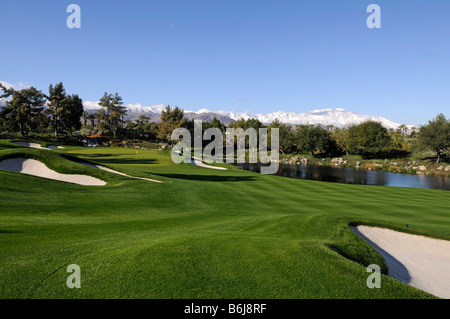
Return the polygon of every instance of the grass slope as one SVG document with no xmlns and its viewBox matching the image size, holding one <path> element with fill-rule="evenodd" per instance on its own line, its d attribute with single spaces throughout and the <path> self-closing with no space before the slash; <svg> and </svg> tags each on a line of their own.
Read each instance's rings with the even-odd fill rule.
<svg viewBox="0 0 450 319">
<path fill-rule="evenodd" d="M 448 239 L 450 231 L 449 192 L 433 190 L 337 184 L 293 179 L 256 174 L 229 166 L 227 171 L 210 170 L 186 164 L 176 165 L 172 163 L 169 152 L 136 150 L 124 148 L 94 148 L 68 147 L 56 150 L 34 150 L 15 146 L 7 141 L 0 141 L 0 159 L 19 155 L 40 159 L 50 167 L 62 173 L 84 173 L 107 180 L 108 184 L 102 187 L 87 187 L 8 172 L 0 170 L 0 298 L 428 298 L 432 296 L 383 275 L 381 289 L 368 289 L 365 282 L 369 274 L 363 265 L 378 263 L 386 270 L 381 256 L 347 227 L 349 223 L 365 222 L 403 230 L 407 222 L 413 231 Z M 162 180 L 161 184 L 127 178 L 80 165 L 67 159 L 67 155 L 100 164 L 131 175 Z M 68 289 L 66 266 L 77 263 L 81 268 L 82 289 Z"/>
</svg>

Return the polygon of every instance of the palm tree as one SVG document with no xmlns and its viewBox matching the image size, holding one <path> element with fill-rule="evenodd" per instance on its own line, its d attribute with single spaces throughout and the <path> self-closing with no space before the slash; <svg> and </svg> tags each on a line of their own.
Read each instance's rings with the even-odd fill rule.
<svg viewBox="0 0 450 319">
<path fill-rule="evenodd" d="M 406 134 L 406 133 L 408 130 L 407 126 L 405 124 L 401 124 L 398 128 L 403 133 L 401 134 Z"/>
<path fill-rule="evenodd" d="M 94 113 L 90 113 L 88 116 L 88 118 L 91 123 L 92 128 L 96 127 L 95 126 L 95 122 L 96 118 Z"/>
<path fill-rule="evenodd" d="M 104 131 L 105 129 L 105 122 L 107 117 L 106 116 L 106 112 L 104 109 L 100 109 L 94 114 L 94 118 L 96 119 L 96 124 L 95 128 L 99 131 Z"/>
<path fill-rule="evenodd" d="M 81 115 L 83 122 L 83 127 L 86 128 L 86 123 L 89 116 L 89 113 L 87 111 L 83 111 L 82 116 Z"/>
</svg>

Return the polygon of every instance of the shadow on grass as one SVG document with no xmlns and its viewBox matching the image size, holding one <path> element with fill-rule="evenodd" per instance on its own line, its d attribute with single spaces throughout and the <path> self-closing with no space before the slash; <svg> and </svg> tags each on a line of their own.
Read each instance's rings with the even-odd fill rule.
<svg viewBox="0 0 450 319">
<path fill-rule="evenodd" d="M 119 154 L 101 153 L 77 153 L 71 152 L 70 154 L 74 156 L 82 156 L 87 157 L 100 158 L 104 157 L 105 158 L 114 157 L 116 158 L 121 156 L 126 155 L 132 156 L 132 154 Z"/>
<path fill-rule="evenodd" d="M 0 230 L 0 234 L 11 234 L 24 233 L 21 231 L 14 231 L 4 230 Z"/>
<path fill-rule="evenodd" d="M 387 265 L 388 269 L 388 273 L 387 275 L 391 277 L 407 284 L 411 282 L 411 277 L 406 267 L 399 261 L 394 257 L 364 235 L 355 227 L 350 227 L 357 235 L 368 243 L 376 250 L 381 254 L 385 261 Z"/>
<path fill-rule="evenodd" d="M 78 157 L 73 155 L 74 154 L 69 154 L 61 153 L 60 155 L 64 158 L 74 162 L 80 163 L 78 162 L 85 163 L 90 163 L 89 161 Z"/>
<path fill-rule="evenodd" d="M 65 156 L 64 157 L 73 161 L 86 162 L 93 159 L 96 163 L 113 164 L 156 164 L 158 161 L 155 159 L 144 159 L 122 158 L 117 158 L 117 155 L 103 154 L 91 154 L 73 153 L 61 155 Z"/>
<path fill-rule="evenodd" d="M 254 177 L 250 176 L 231 176 L 209 175 L 203 175 L 181 174 L 176 174 L 172 173 L 168 174 L 158 174 L 154 173 L 146 172 L 147 174 L 151 174 L 151 175 L 164 177 L 177 179 L 192 180 L 201 181 L 224 182 L 234 182 L 249 181 L 253 181 L 257 180 Z"/>
</svg>

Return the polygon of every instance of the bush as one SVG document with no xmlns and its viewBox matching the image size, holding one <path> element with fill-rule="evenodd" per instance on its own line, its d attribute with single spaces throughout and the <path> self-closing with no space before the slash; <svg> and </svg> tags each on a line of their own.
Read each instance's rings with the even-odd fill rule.
<svg viewBox="0 0 450 319">
<path fill-rule="evenodd" d="M 389 167 L 388 172 L 395 173 L 397 173 L 397 168 L 395 167 Z"/>
</svg>

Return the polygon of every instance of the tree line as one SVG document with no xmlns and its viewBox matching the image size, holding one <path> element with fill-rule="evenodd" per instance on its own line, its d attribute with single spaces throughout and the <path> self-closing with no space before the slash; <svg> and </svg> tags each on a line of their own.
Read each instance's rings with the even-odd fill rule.
<svg viewBox="0 0 450 319">
<path fill-rule="evenodd" d="M 83 125 L 86 126 L 86 121 L 92 117 L 84 110 L 82 99 L 76 94 L 68 94 L 61 82 L 54 85 L 50 84 L 47 94 L 33 87 L 20 90 L 16 90 L 11 87 L 7 88 L 0 83 L 0 90 L 3 92 L 0 97 L 7 99 L 6 105 L 0 110 L 0 132 L 6 132 L 12 135 L 17 134 L 24 137 L 34 134 L 51 134 L 56 137 L 61 136 L 72 136 L 75 132 L 79 132 Z M 123 128 L 124 118 L 127 112 L 123 104 L 122 98 L 117 93 L 111 94 L 105 92 L 99 103 L 101 107 L 92 119 L 97 130 L 104 134 L 115 138 Z"/>
<path fill-rule="evenodd" d="M 0 88 L 3 92 L 0 98 L 4 98 L 9 99 L 0 112 L 0 128 L 4 131 L 12 133 L 18 133 L 23 136 L 38 132 L 44 132 L 53 131 L 56 137 L 60 131 L 69 134 L 80 128 L 80 117 L 83 110 L 83 106 L 81 98 L 75 94 L 67 94 L 61 82 L 54 86 L 50 84 L 48 94 L 42 92 L 33 87 L 20 90 L 15 90 L 13 87 L 7 88 L 0 83 Z"/>
<path fill-rule="evenodd" d="M 57 137 L 61 135 L 71 136 L 75 133 L 84 136 L 94 133 L 111 138 L 126 138 L 129 131 L 133 131 L 138 138 L 159 142 L 163 141 L 171 143 L 170 137 L 173 130 L 182 126 L 194 133 L 194 120 L 186 118 L 183 110 L 178 107 L 172 108 L 168 105 L 162 112 L 158 124 L 145 115 L 141 115 L 135 120 L 126 120 L 127 111 L 119 94 L 104 93 L 99 102 L 100 109 L 90 114 L 83 109 L 82 99 L 76 94 L 67 94 L 62 83 L 49 86 L 47 94 L 33 87 L 17 90 L 0 85 L 3 92 L 0 98 L 6 98 L 7 102 L 0 112 L 0 132 L 25 136 L 42 133 L 51 134 Z M 342 154 L 380 157 L 392 152 L 401 151 L 407 152 L 413 149 L 430 150 L 436 154 L 438 164 L 450 148 L 450 122 L 442 113 L 422 127 L 410 130 L 403 124 L 395 130 L 386 128 L 379 122 L 369 121 L 343 128 L 339 128 L 331 126 L 323 127 L 319 125 L 291 125 L 275 120 L 267 126 L 256 119 L 238 119 L 227 126 L 216 118 L 209 122 L 202 122 L 203 131 L 212 127 L 220 129 L 224 134 L 228 126 L 235 129 L 260 128 L 267 128 L 269 133 L 272 128 L 278 128 L 280 152 L 284 154 L 310 154 L 314 156 L 333 156 Z"/>
<path fill-rule="evenodd" d="M 414 150 L 426 150 L 433 151 L 437 158 L 436 163 L 440 162 L 442 158 L 450 149 L 450 122 L 443 114 L 439 114 L 419 129 L 415 128 L 408 129 L 406 125 L 402 124 L 395 130 L 384 127 L 380 122 L 368 121 L 343 128 L 339 128 L 331 126 L 323 127 L 319 125 L 291 125 L 283 123 L 276 119 L 270 125 L 265 125 L 258 120 L 250 118 L 246 120 L 242 118 L 229 124 L 229 128 L 241 128 L 245 130 L 249 128 L 268 128 L 268 141 L 270 142 L 270 130 L 277 127 L 279 131 L 279 146 L 281 154 L 304 154 L 308 153 L 314 156 L 321 156 L 326 157 L 344 154 L 351 155 L 361 155 L 367 157 L 375 157 L 398 156 Z M 190 130 L 193 135 L 194 121 L 186 119 L 183 115 L 183 111 L 177 107 L 173 109 L 168 105 L 161 115 L 161 122 L 155 127 L 158 138 L 169 142 L 171 133 L 176 127 L 184 127 Z M 227 127 L 216 118 L 209 122 L 203 122 L 203 130 L 213 127 L 220 129 L 224 134 Z"/>
</svg>

